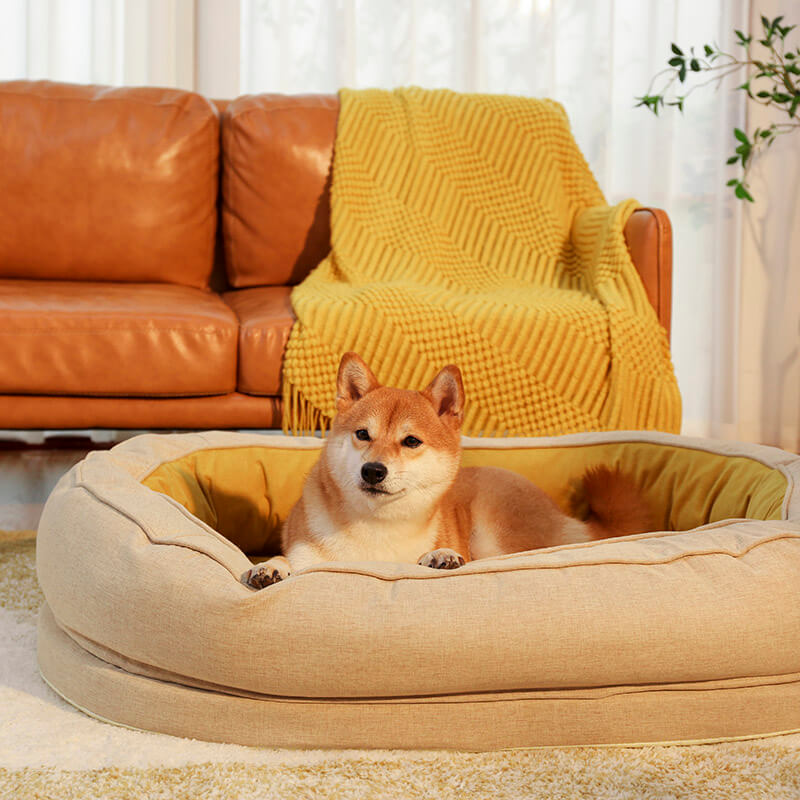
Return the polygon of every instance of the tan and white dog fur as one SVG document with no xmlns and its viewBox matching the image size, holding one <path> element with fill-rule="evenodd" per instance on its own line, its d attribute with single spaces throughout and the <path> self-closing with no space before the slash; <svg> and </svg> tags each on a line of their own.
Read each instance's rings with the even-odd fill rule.
<svg viewBox="0 0 800 800">
<path fill-rule="evenodd" d="M 519 474 L 495 467 L 460 467 L 460 436 L 465 394 L 459 369 L 452 365 L 444 367 L 423 392 L 381 386 L 368 366 L 356 353 L 346 353 L 341 360 L 337 381 L 336 415 L 319 459 L 308 476 L 300 499 L 293 507 L 281 531 L 282 555 L 257 565 L 242 576 L 247 584 L 259 589 L 286 578 L 293 572 L 326 561 L 378 561 L 409 562 L 440 569 L 454 569 L 467 561 L 569 543 L 652 530 L 651 515 L 631 482 L 617 471 L 596 467 L 583 478 L 583 499 L 590 513 L 585 521 L 564 514 L 547 494 Z"/>
</svg>

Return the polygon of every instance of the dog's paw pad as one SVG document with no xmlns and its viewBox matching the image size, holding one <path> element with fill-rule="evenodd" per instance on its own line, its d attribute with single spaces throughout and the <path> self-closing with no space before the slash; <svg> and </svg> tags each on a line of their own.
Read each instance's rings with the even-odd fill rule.
<svg viewBox="0 0 800 800">
<path fill-rule="evenodd" d="M 258 589 L 262 589 L 279 582 L 289 576 L 289 573 L 276 566 L 267 563 L 255 567 L 249 570 L 243 577 L 244 583 L 253 588 Z"/>
<path fill-rule="evenodd" d="M 431 551 L 421 556 L 417 563 L 421 565 L 436 569 L 441 569 L 450 570 L 459 568 L 465 564 L 465 559 L 455 551 L 443 548 Z"/>
</svg>

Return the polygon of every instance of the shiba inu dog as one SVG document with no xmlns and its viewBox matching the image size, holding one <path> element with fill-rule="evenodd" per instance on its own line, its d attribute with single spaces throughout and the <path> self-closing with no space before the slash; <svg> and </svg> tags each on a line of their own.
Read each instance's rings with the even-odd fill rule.
<svg viewBox="0 0 800 800">
<path fill-rule="evenodd" d="M 302 495 L 289 514 L 281 532 L 283 554 L 255 566 L 242 577 L 247 584 L 259 589 L 285 579 L 293 572 L 321 562 L 370 560 L 408 562 L 439 569 L 456 569 L 470 560 L 651 530 L 655 521 L 630 480 L 615 470 L 596 468 L 584 474 L 582 490 L 586 519 L 567 516 L 548 495 L 518 473 L 494 467 L 460 467 L 460 436 L 465 394 L 459 368 L 446 365 L 422 392 L 381 386 L 360 356 L 351 352 L 342 357 L 337 376 L 337 413 L 319 459 L 307 478 Z"/>
</svg>

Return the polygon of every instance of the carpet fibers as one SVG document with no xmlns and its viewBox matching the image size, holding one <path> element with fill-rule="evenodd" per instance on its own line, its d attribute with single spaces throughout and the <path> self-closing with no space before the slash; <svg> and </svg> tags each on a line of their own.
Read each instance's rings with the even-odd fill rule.
<svg viewBox="0 0 800 800">
<path fill-rule="evenodd" d="M 42 597 L 35 578 L 33 533 L 0 534 L 0 798 L 87 798 L 207 798 L 211 800 L 241 798 L 412 798 L 554 798 L 574 798 L 666 800 L 670 798 L 800 800 L 800 734 L 712 745 L 627 748 L 563 748 L 478 754 L 428 751 L 307 751 L 269 750 L 201 742 L 129 730 L 100 722 L 72 708 L 47 687 L 38 675 L 35 651 L 35 621 Z"/>
</svg>

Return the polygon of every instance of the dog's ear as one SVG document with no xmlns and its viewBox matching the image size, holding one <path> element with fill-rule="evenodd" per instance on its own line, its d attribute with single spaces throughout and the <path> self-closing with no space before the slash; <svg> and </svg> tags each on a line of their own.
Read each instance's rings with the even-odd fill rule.
<svg viewBox="0 0 800 800">
<path fill-rule="evenodd" d="M 437 413 L 444 420 L 457 429 L 461 427 L 463 421 L 464 399 L 464 391 L 461 373 L 458 367 L 454 365 L 446 365 L 435 377 L 422 394 L 429 399 Z"/>
<path fill-rule="evenodd" d="M 377 379 L 365 362 L 354 352 L 348 352 L 343 355 L 338 368 L 336 405 L 337 411 L 341 412 L 345 410 L 368 393 L 379 387 Z"/>
</svg>

